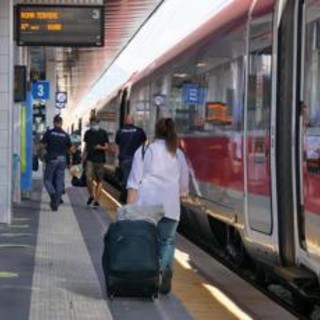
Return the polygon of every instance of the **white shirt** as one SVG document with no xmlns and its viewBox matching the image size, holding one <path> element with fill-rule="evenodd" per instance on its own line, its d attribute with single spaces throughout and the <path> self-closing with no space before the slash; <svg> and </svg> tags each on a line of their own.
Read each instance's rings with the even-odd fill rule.
<svg viewBox="0 0 320 320">
<path fill-rule="evenodd" d="M 162 204 L 164 207 L 165 217 L 179 221 L 180 217 L 180 195 L 187 194 L 189 190 L 189 169 L 184 155 L 182 151 L 178 149 L 175 156 L 168 151 L 164 140 L 157 139 L 145 148 L 145 153 L 143 158 L 142 153 L 142 146 L 135 153 L 133 162 L 127 185 L 127 189 L 136 189 L 138 193 L 137 205 L 157 205 Z"/>
</svg>

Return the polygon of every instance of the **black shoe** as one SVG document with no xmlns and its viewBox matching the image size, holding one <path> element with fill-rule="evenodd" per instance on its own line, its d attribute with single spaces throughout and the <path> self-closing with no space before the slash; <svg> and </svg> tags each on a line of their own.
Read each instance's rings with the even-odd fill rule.
<svg viewBox="0 0 320 320">
<path fill-rule="evenodd" d="M 99 203 L 96 201 L 94 201 L 93 206 L 93 208 L 98 208 L 99 207 Z"/>
<path fill-rule="evenodd" d="M 55 201 L 51 201 L 50 204 L 51 210 L 53 211 L 57 211 L 58 210 L 58 206 Z"/>
<path fill-rule="evenodd" d="M 55 195 L 50 195 L 50 199 L 51 199 L 50 203 L 50 207 L 52 211 L 57 211 L 58 209 L 57 200 L 56 202 L 57 198 L 56 200 L 56 195 L 54 194 Z"/>
<path fill-rule="evenodd" d="M 93 196 L 90 196 L 88 199 L 86 204 L 89 206 L 89 205 L 93 202 L 94 198 Z"/>
<path fill-rule="evenodd" d="M 63 204 L 64 202 L 62 198 L 60 200 L 60 204 Z"/>
<path fill-rule="evenodd" d="M 162 294 L 168 294 L 171 290 L 172 271 L 169 267 L 168 267 L 162 272 L 162 276 L 161 283 L 159 288 L 159 292 Z"/>
</svg>

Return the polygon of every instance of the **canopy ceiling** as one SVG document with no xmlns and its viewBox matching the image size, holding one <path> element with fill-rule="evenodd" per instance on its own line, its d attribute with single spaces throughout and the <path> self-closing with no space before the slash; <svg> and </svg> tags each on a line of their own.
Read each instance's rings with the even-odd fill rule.
<svg viewBox="0 0 320 320">
<path fill-rule="evenodd" d="M 56 48 L 54 54 L 47 54 L 48 59 L 56 64 L 55 69 L 56 69 L 57 85 L 58 89 L 68 91 L 69 108 L 73 108 L 90 89 L 100 76 L 105 72 L 112 62 L 120 53 L 125 47 L 133 36 L 159 6 L 164 0 L 63 0 L 26 0 L 17 2 L 21 3 L 44 4 L 95 5 L 104 3 L 105 9 L 105 22 L 104 26 L 105 38 L 105 42 L 104 47 L 98 48 Z"/>
<path fill-rule="evenodd" d="M 57 85 L 63 90 L 68 91 L 71 104 L 69 107 L 73 108 L 81 98 L 91 87 L 95 82 L 105 71 L 141 26 L 158 6 L 160 2 L 159 0 L 105 0 L 105 45 L 101 48 L 84 48 L 68 50 L 64 49 L 63 52 L 62 62 L 57 67 Z M 57 62 L 59 62 L 59 54 L 57 51 Z"/>
</svg>

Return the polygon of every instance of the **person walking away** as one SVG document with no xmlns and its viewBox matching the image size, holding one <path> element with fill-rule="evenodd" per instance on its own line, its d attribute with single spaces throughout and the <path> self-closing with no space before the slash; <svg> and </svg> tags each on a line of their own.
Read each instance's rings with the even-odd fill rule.
<svg viewBox="0 0 320 320">
<path fill-rule="evenodd" d="M 123 189 L 124 189 L 122 197 L 124 201 L 126 198 L 126 188 L 125 188 L 127 181 L 131 168 L 133 159 L 135 152 L 147 139 L 146 135 L 143 129 L 134 125 L 134 117 L 128 114 L 125 120 L 125 125 L 121 129 L 117 131 L 115 142 L 118 147 L 118 157 L 121 173 Z"/>
<path fill-rule="evenodd" d="M 102 182 L 104 174 L 104 167 L 106 160 L 105 153 L 108 149 L 109 140 L 107 132 L 103 129 L 99 127 L 99 119 L 96 117 L 92 117 L 90 120 L 90 129 L 86 131 L 84 138 L 85 145 L 83 153 L 82 161 L 85 162 L 86 178 L 89 197 L 87 201 L 87 205 L 91 205 L 92 201 L 94 207 L 99 207 L 99 199 L 102 189 Z M 93 181 L 97 182 L 95 190 L 93 188 Z"/>
<path fill-rule="evenodd" d="M 49 195 L 51 200 L 50 205 L 52 211 L 57 211 L 59 206 L 61 202 L 61 197 L 63 193 L 64 189 L 64 185 L 66 164 L 66 158 L 68 150 L 71 146 L 71 142 L 70 137 L 62 128 L 63 120 L 59 115 L 56 115 L 53 120 L 53 128 L 46 131 L 41 141 L 41 143 L 46 150 L 45 163 L 44 180 L 44 184 L 47 191 Z"/>
<path fill-rule="evenodd" d="M 174 255 L 175 243 L 175 236 L 180 216 L 180 197 L 188 194 L 189 190 L 189 171 L 186 159 L 183 152 L 178 147 L 178 138 L 176 133 L 174 121 L 170 118 L 163 118 L 156 123 L 155 132 L 155 140 L 144 148 L 144 157 L 142 146 L 137 150 L 134 156 L 132 167 L 127 184 L 128 194 L 127 203 L 131 204 L 135 203 L 139 205 L 163 205 L 164 209 L 164 216 L 159 222 L 157 226 L 158 236 L 159 241 L 160 267 L 162 278 L 159 291 L 163 294 L 168 294 L 171 290 L 172 267 Z"/>
</svg>

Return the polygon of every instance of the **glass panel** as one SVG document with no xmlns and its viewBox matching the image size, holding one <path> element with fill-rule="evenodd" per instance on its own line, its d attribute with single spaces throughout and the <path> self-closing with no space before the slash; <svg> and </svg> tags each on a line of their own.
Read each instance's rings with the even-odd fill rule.
<svg viewBox="0 0 320 320">
<path fill-rule="evenodd" d="M 320 0 L 306 1 L 306 24 L 305 31 L 304 72 L 303 97 L 305 107 L 303 115 L 303 159 L 302 167 L 303 177 L 303 200 L 305 212 L 306 241 L 309 250 L 319 248 L 320 243 L 319 233 L 320 195 L 320 92 L 319 88 L 320 82 Z"/>
<path fill-rule="evenodd" d="M 250 25 L 249 57 L 248 74 L 247 127 L 247 168 L 248 190 L 248 210 L 250 227 L 255 230 L 263 233 L 270 234 L 272 230 L 272 224 L 270 164 L 270 121 L 271 99 L 272 63 L 272 33 L 273 15 L 269 13 L 253 18 Z"/>
<path fill-rule="evenodd" d="M 192 181 L 193 193 L 205 199 L 207 208 L 218 205 L 227 208 L 226 212 L 243 211 L 243 120 L 244 82 L 245 26 L 238 26 L 236 30 L 222 36 L 218 39 L 212 38 L 196 50 L 193 54 L 180 59 L 171 72 L 172 77 L 169 104 L 176 121 L 183 145 L 192 166 L 194 173 Z"/>
<path fill-rule="evenodd" d="M 150 124 L 151 115 L 150 108 L 150 87 L 145 83 L 141 83 L 143 84 L 138 84 L 138 86 L 132 89 L 131 103 L 130 108 L 130 113 L 134 116 L 136 125 L 144 128 L 148 137 L 150 137 L 153 130 Z"/>
</svg>

